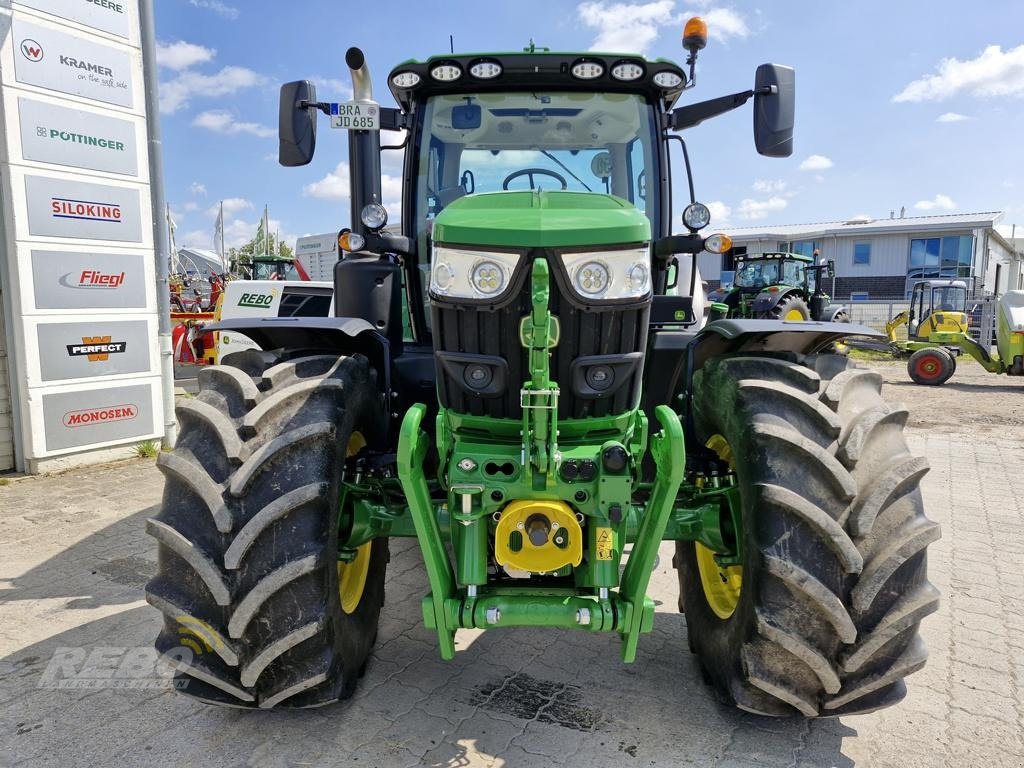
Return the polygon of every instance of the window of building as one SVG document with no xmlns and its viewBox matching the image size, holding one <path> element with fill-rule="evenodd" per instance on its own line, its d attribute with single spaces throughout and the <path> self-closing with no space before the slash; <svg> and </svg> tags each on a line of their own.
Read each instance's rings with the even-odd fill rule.
<svg viewBox="0 0 1024 768">
<path fill-rule="evenodd" d="M 971 277 L 973 245 L 973 236 L 968 235 L 933 238 L 912 239 L 908 271 L 908 278 L 917 279 Z"/>
<path fill-rule="evenodd" d="M 850 297 L 850 301 L 869 301 L 869 292 L 863 291 L 865 292 L 851 292 Z"/>
<path fill-rule="evenodd" d="M 871 247 L 871 243 L 864 243 L 854 243 L 853 265 L 870 265 Z"/>
<path fill-rule="evenodd" d="M 814 255 L 814 250 L 820 250 L 820 241 L 806 240 L 804 241 L 796 241 L 791 244 L 790 251 L 791 252 L 810 257 Z"/>
</svg>

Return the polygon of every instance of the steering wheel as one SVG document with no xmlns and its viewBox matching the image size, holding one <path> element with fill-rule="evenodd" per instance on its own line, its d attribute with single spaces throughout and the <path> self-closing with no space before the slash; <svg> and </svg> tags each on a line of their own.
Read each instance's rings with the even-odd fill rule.
<svg viewBox="0 0 1024 768">
<path fill-rule="evenodd" d="M 531 190 L 535 189 L 534 176 L 539 175 L 548 176 L 553 178 L 560 182 L 562 191 L 567 189 L 567 182 L 565 178 L 556 172 L 543 168 L 532 167 L 523 169 L 512 173 L 505 177 L 502 184 L 502 188 L 507 191 L 511 181 L 522 176 L 528 176 Z"/>
</svg>

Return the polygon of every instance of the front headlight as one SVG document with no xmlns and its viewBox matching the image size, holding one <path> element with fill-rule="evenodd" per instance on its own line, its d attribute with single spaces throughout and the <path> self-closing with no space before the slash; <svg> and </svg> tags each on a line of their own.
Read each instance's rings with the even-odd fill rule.
<svg viewBox="0 0 1024 768">
<path fill-rule="evenodd" d="M 705 228 L 710 222 L 710 212 L 707 206 L 698 202 L 689 204 L 685 209 L 682 216 L 684 224 L 687 228 L 695 231 Z"/>
<path fill-rule="evenodd" d="M 574 291 L 584 300 L 609 300 L 633 298 L 642 298 L 651 291 L 650 252 L 648 244 L 642 246 L 620 250 L 561 254 Z"/>
<path fill-rule="evenodd" d="M 434 245 L 433 250 L 430 285 L 430 292 L 436 296 L 468 299 L 485 300 L 498 298 L 510 287 L 515 269 L 521 258 L 519 253 L 480 251 Z"/>
</svg>

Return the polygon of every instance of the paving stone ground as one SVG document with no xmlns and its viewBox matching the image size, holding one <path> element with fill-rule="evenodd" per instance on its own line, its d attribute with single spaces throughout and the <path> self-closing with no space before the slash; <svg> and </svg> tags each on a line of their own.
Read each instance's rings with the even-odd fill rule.
<svg viewBox="0 0 1024 768">
<path fill-rule="evenodd" d="M 348 705 L 294 712 L 256 712 L 206 707 L 167 690 L 58 689 L 44 687 L 55 653 L 71 663 L 88 653 L 95 669 L 114 669 L 126 648 L 144 655 L 159 627 L 159 615 L 142 600 L 142 588 L 154 566 L 155 548 L 142 526 L 159 501 L 163 481 L 151 462 L 140 461 L 16 481 L 0 488 L 0 766 L 386 766 L 724 766 L 835 767 L 1024 766 L 1024 496 L 1019 492 L 1024 474 L 1023 429 L 989 420 L 981 430 L 970 418 L 970 404 L 1024 396 L 1003 377 L 963 377 L 962 422 L 945 412 L 942 431 L 910 425 L 911 449 L 927 456 L 933 468 L 923 481 L 928 513 L 943 525 L 943 538 L 931 547 L 931 578 L 944 595 L 940 611 L 925 620 L 922 631 L 932 653 L 927 668 L 908 679 L 909 696 L 895 708 L 871 715 L 814 721 L 762 719 L 721 707 L 702 683 L 687 649 L 685 618 L 675 612 L 676 586 L 669 545 L 662 547 L 651 590 L 659 605 L 653 634 L 643 637 L 636 665 L 620 664 L 615 637 L 579 632 L 459 632 L 456 660 L 440 662 L 431 634 L 420 625 L 418 604 L 427 584 L 418 552 L 409 542 L 395 541 L 378 643 L 360 690 Z M 917 412 L 928 408 L 927 390 L 907 388 L 900 367 L 885 368 L 888 397 L 913 400 Z"/>
</svg>

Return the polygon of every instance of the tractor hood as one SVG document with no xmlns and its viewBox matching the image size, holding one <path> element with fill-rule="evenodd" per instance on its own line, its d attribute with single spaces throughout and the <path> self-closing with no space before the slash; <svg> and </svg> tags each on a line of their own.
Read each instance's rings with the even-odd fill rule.
<svg viewBox="0 0 1024 768">
<path fill-rule="evenodd" d="M 612 245 L 647 242 L 651 237 L 650 223 L 646 215 L 626 200 L 607 194 L 563 191 L 507 191 L 464 196 L 450 204 L 436 218 L 433 229 L 433 242 L 455 245 L 525 248 L 557 248 Z"/>
</svg>

